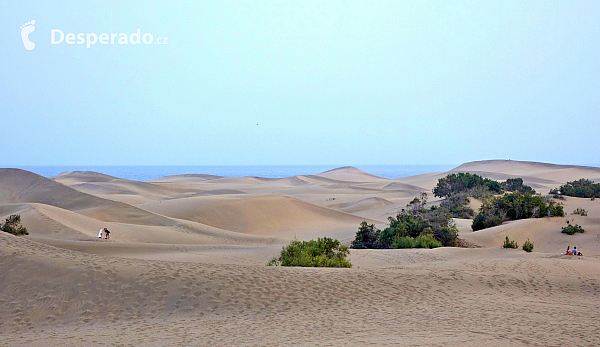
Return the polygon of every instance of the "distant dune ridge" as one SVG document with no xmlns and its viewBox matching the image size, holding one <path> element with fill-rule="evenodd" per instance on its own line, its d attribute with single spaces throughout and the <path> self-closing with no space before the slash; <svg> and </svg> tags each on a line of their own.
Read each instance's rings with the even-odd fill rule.
<svg viewBox="0 0 600 347">
<path fill-rule="evenodd" d="M 145 182 L 132 181 L 93 172 L 66 172 L 49 179 L 20 169 L 0 169 L 0 219 L 18 213 L 31 235 L 22 238 L 0 232 L 0 339 L 8 345 L 44 346 L 49 345 L 285 345 L 429 345 L 466 346 L 549 346 L 564 340 L 580 346 L 600 345 L 600 333 L 594 324 L 600 317 L 600 201 L 568 197 L 562 201 L 567 217 L 520 220 L 472 233 L 471 220 L 455 219 L 461 238 L 482 248 L 445 248 L 430 250 L 351 250 L 352 269 L 270 268 L 264 264 L 292 239 L 307 240 L 328 235 L 349 245 L 363 220 L 381 227 L 421 191 L 428 192 L 430 205 L 440 201 L 430 193 L 438 179 L 450 173 L 468 172 L 499 180 L 518 176 L 542 194 L 569 181 L 586 178 L 600 182 L 600 168 L 503 160 L 468 162 L 449 171 L 388 180 L 349 166 L 316 174 L 280 178 L 228 177 L 199 174 L 169 176 Z M 534 242 L 534 253 L 499 248 L 506 235 L 521 245 L 527 238 Z M 584 227 L 586 233 L 571 236 L 560 233 L 567 219 Z M 567 246 L 578 246 L 585 257 L 561 256 Z M 96 235 L 102 226 L 111 230 L 111 241 L 99 240 Z M 586 208 L 588 216 L 570 215 L 575 208 Z M 474 199 L 470 204 L 476 208 L 481 202 Z"/>
</svg>

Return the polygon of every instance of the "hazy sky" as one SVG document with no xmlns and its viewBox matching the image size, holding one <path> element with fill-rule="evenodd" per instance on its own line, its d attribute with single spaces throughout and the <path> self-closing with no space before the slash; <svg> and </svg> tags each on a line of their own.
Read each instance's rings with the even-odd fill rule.
<svg viewBox="0 0 600 347">
<path fill-rule="evenodd" d="M 485 159 L 516 159 L 571 164 L 600 164 L 600 2 L 596 1 L 297 1 L 126 1 L 2 1 L 0 13 L 0 125 L 0 166 L 35 165 L 113 165 L 452 164 Z M 58 29 L 65 33 L 135 33 L 137 29 L 157 37 L 168 37 L 167 45 L 135 44 L 51 44 L 51 29 Z M 19 27 L 35 19 L 35 29 L 29 36 L 36 48 L 25 50 Z"/>
</svg>

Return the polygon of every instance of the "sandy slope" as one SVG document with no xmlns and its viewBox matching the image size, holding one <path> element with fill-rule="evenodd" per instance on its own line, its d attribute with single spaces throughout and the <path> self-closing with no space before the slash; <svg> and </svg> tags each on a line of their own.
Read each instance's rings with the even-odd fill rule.
<svg viewBox="0 0 600 347">
<path fill-rule="evenodd" d="M 58 248 L 7 235 L 0 235 L 0 241 L 4 246 L 0 251 L 0 310 L 4 318 L 0 323 L 3 343 L 11 345 L 25 343 L 29 346 L 131 344 L 140 346 L 195 345 L 328 345 L 342 341 L 344 345 L 446 345 L 551 346 L 566 338 L 574 344 L 591 346 L 600 340 L 600 333 L 595 328 L 600 310 L 600 264 L 594 259 L 550 258 L 503 250 L 371 251 L 356 252 L 355 269 L 303 269 L 267 268 L 263 266 L 221 265 L 102 257 Z"/>
<path fill-rule="evenodd" d="M 309 239 L 328 235 L 349 244 L 363 218 L 384 228 L 387 217 L 396 213 L 421 191 L 430 192 L 443 172 L 390 180 L 345 167 L 320 174 L 271 179 L 256 177 L 233 178 L 204 175 L 171 176 L 147 182 L 136 182 L 90 172 L 68 172 L 49 179 L 22 170 L 0 169 L 0 219 L 17 212 L 32 235 L 23 238 L 0 233 L 0 345 L 121 345 L 150 346 L 193 345 L 341 345 L 546 346 L 562 345 L 564 341 L 581 346 L 600 345 L 600 334 L 596 328 L 600 306 L 600 201 L 572 198 L 562 201 L 568 214 L 578 207 L 587 209 L 590 215 L 518 221 L 472 233 L 469 220 L 456 220 L 462 238 L 483 247 L 474 249 L 398 250 L 352 250 L 353 269 L 268 268 L 264 264 L 292 238 Z M 600 169 L 513 161 L 486 161 L 463 164 L 450 172 L 471 172 L 497 179 L 520 177 L 541 192 L 582 177 L 600 181 Z M 506 235 L 521 244 L 528 238 L 535 243 L 534 253 L 499 248 Z M 570 236 L 559 233 L 567 218 L 587 229 L 584 234 Z M 568 245 L 578 245 L 585 258 L 560 255 Z M 112 232 L 110 241 L 96 239 L 99 228 L 108 227 Z"/>
<path fill-rule="evenodd" d="M 147 225 L 169 225 L 170 221 L 163 217 L 153 214 L 130 205 L 100 198 L 96 196 L 80 192 L 62 184 L 27 171 L 15 169 L 0 169 L 0 204 L 15 203 L 39 203 L 58 207 L 68 210 L 77 212 L 98 220 Z"/>
</svg>

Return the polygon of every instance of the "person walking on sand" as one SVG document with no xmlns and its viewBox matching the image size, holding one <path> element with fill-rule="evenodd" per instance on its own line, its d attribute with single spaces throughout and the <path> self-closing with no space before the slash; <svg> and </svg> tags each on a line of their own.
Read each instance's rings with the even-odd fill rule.
<svg viewBox="0 0 600 347">
<path fill-rule="evenodd" d="M 103 229 L 100 229 L 98 236 L 99 239 L 101 239 L 103 235 L 103 230 L 104 232 L 105 228 L 101 228 Z"/>
<path fill-rule="evenodd" d="M 110 231 L 108 229 L 104 228 L 105 236 L 106 234 L 105 239 L 108 240 L 110 239 Z"/>
</svg>

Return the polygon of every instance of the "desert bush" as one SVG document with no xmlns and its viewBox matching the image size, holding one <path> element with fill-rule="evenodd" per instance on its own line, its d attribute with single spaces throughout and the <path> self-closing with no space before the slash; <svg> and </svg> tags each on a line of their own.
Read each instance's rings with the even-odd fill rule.
<svg viewBox="0 0 600 347">
<path fill-rule="evenodd" d="M 403 248 L 401 249 L 408 248 L 435 248 L 443 246 L 441 242 L 436 239 L 433 235 L 429 234 L 422 234 L 414 238 L 409 236 L 405 236 L 396 238 L 392 245 L 393 248 Z"/>
<path fill-rule="evenodd" d="M 473 220 L 472 225 L 472 230 L 476 231 L 500 225 L 507 220 L 506 213 L 498 210 L 494 208 L 486 208 L 478 213 Z"/>
<path fill-rule="evenodd" d="M 535 194 L 535 190 L 531 187 L 523 184 L 523 178 L 512 178 L 508 179 L 504 182 L 500 182 L 483 177 L 475 174 L 465 173 L 459 173 L 457 174 L 451 174 L 439 179 L 437 185 L 433 190 L 434 196 L 443 198 L 451 196 L 458 193 L 465 192 L 470 196 L 480 199 L 484 199 L 506 191 L 510 192 L 517 191 L 522 193 Z"/>
<path fill-rule="evenodd" d="M 381 248 L 379 238 L 381 232 L 379 229 L 375 228 L 374 224 L 369 224 L 364 220 L 360 225 L 355 237 L 355 240 L 351 243 L 351 248 L 359 249 L 372 248 Z"/>
<path fill-rule="evenodd" d="M 279 257 L 274 257 L 268 262 L 267 266 L 288 266 L 311 267 L 333 267 L 350 268 L 351 264 L 346 258 L 349 254 L 348 247 L 341 245 L 339 241 L 331 238 L 324 237 L 309 241 L 303 241 L 293 240 L 288 246 L 284 246 Z"/>
<path fill-rule="evenodd" d="M 507 235 L 506 237 L 503 246 L 503 248 L 510 248 L 514 249 L 518 248 L 518 244 L 513 240 L 510 240 Z"/>
<path fill-rule="evenodd" d="M 447 197 L 453 195 L 453 194 L 467 191 L 476 187 L 485 187 L 489 191 L 493 193 L 499 193 L 503 191 L 500 183 L 475 174 L 465 173 L 459 173 L 457 174 L 451 174 L 439 179 L 437 184 L 433 191 L 435 197 Z"/>
<path fill-rule="evenodd" d="M 21 225 L 21 216 L 17 214 L 13 214 L 6 218 L 5 222 L 0 226 L 0 230 L 7 232 L 14 235 L 27 235 L 29 234 L 27 229 Z"/>
<path fill-rule="evenodd" d="M 533 243 L 528 239 L 526 239 L 528 240 L 523 244 L 522 249 L 527 252 L 532 252 L 532 251 L 534 247 Z"/>
<path fill-rule="evenodd" d="M 434 238 L 434 236 L 429 234 L 422 234 L 415 238 L 415 247 L 418 248 L 433 248 L 442 247 L 442 243 Z"/>
<path fill-rule="evenodd" d="M 440 231 L 434 231 L 434 235 L 435 239 L 439 241 L 443 246 L 448 247 L 456 247 L 458 238 L 458 230 L 456 226 L 453 222 L 449 222 L 447 226 L 444 226 Z"/>
<path fill-rule="evenodd" d="M 559 216 L 564 216 L 564 212 L 563 207 L 550 199 L 546 199 L 539 195 L 533 195 L 528 193 L 522 194 L 519 190 L 511 193 L 507 193 L 503 195 L 492 198 L 484 202 L 480 208 L 478 215 L 473 219 L 472 228 L 475 231 L 501 224 L 505 220 L 514 220 L 530 218 L 535 218 Z"/>
<path fill-rule="evenodd" d="M 468 205 L 470 201 L 467 194 L 468 193 L 460 193 L 454 194 L 442 200 L 440 204 L 440 208 L 448 210 L 453 218 L 462 218 L 464 219 L 471 218 L 475 215 L 473 209 L 465 205 Z"/>
<path fill-rule="evenodd" d="M 396 217 L 388 217 L 389 226 L 382 231 L 380 235 L 380 240 L 385 248 L 390 248 L 397 238 L 409 236 L 410 237 L 415 238 L 422 233 L 432 233 L 432 224 L 429 220 L 424 218 L 423 215 L 416 215 L 402 210 Z"/>
<path fill-rule="evenodd" d="M 427 193 L 421 193 L 420 196 L 415 198 L 407 205 L 407 209 L 403 209 L 394 217 L 388 217 L 389 224 L 386 228 L 380 231 L 365 221 L 362 222 L 356 234 L 355 239 L 352 243 L 352 248 L 401 248 L 420 247 L 412 242 L 423 234 L 429 235 L 436 240 L 443 246 L 456 246 L 456 240 L 458 236 L 458 231 L 452 220 L 452 215 L 447 207 L 439 207 L 433 206 L 427 210 L 425 207 L 427 197 Z"/>
<path fill-rule="evenodd" d="M 392 245 L 392 248 L 401 249 L 410 248 L 414 248 L 416 247 L 416 243 L 415 239 L 409 236 L 400 236 L 402 237 L 397 237 L 394 241 Z"/>
<path fill-rule="evenodd" d="M 506 180 L 506 181 L 501 183 L 502 186 L 506 191 L 511 192 L 518 191 L 524 194 L 528 193 L 531 194 L 536 194 L 535 190 L 531 187 L 523 184 L 523 179 L 521 178 L 511 178 Z"/>
<path fill-rule="evenodd" d="M 574 210 L 572 214 L 575 215 L 587 216 L 588 214 L 587 215 L 587 210 L 586 210 L 582 208 L 578 208 Z"/>
<path fill-rule="evenodd" d="M 566 184 L 552 190 L 551 189 L 551 194 L 555 193 L 559 193 L 563 195 L 576 197 L 587 198 L 593 198 L 600 197 L 600 183 L 595 183 L 593 181 L 586 179 L 582 178 L 575 181 L 565 183 Z"/>
<path fill-rule="evenodd" d="M 584 233 L 585 231 L 582 227 L 576 224 L 571 224 L 568 220 L 566 221 L 567 225 L 566 227 L 562 227 L 562 231 L 561 232 L 569 235 L 573 235 L 577 233 Z"/>
</svg>

